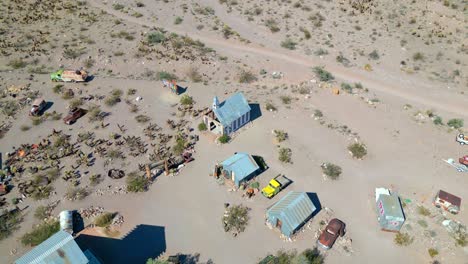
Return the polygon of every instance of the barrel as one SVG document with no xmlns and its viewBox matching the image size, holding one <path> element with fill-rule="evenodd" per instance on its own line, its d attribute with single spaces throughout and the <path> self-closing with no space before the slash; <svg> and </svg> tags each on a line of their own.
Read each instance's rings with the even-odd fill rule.
<svg viewBox="0 0 468 264">
<path fill-rule="evenodd" d="M 63 230 L 71 234 L 73 233 L 73 211 L 65 210 L 59 214 L 60 223 L 60 227 L 62 231 Z"/>
</svg>

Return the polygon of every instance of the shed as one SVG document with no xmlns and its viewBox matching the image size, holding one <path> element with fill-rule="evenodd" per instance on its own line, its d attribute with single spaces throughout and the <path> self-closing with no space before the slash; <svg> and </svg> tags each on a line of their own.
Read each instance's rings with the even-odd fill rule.
<svg viewBox="0 0 468 264">
<path fill-rule="evenodd" d="M 218 98 L 214 96 L 212 108 L 203 116 L 203 121 L 209 130 L 216 134 L 226 134 L 228 135 L 236 131 L 250 121 L 250 117 L 251 108 L 248 103 L 243 94 L 239 92 L 226 99 L 224 102 L 220 103 Z"/>
<path fill-rule="evenodd" d="M 268 209 L 266 215 L 268 224 L 279 229 L 284 236 L 290 237 L 296 231 L 304 225 L 307 221 L 311 219 L 314 213 L 317 209 L 309 197 L 307 193 L 291 191 L 282 198 L 276 203 Z"/>
<path fill-rule="evenodd" d="M 228 176 L 234 183 L 238 187 L 241 182 L 250 180 L 254 176 L 255 176 L 259 169 L 258 165 L 251 155 L 247 154 L 248 153 L 239 152 L 222 162 L 223 172 L 228 175 Z"/>
<path fill-rule="evenodd" d="M 458 213 L 460 211 L 461 203 L 461 198 L 442 190 L 439 190 L 439 191 L 434 199 L 434 205 L 437 207 L 441 207 L 450 212 L 454 214 Z"/>
<path fill-rule="evenodd" d="M 398 195 L 394 193 L 388 194 L 381 193 L 378 197 L 376 203 L 376 208 L 378 216 L 378 220 L 382 230 L 387 231 L 394 232 L 398 232 L 401 228 L 405 222 L 405 218 L 403 210 Z"/>
<path fill-rule="evenodd" d="M 15 264 L 88 264 L 89 260 L 88 259 L 79 247 L 70 234 L 64 231 L 59 231 L 52 236 L 21 257 L 15 261 Z"/>
</svg>

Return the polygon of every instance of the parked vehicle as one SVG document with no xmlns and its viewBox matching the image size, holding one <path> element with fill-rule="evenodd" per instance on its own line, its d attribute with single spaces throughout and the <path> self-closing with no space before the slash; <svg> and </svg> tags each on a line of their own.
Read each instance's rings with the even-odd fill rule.
<svg viewBox="0 0 468 264">
<path fill-rule="evenodd" d="M 88 77 L 88 75 L 86 71 L 82 70 L 74 70 L 76 71 L 70 70 L 65 70 L 61 69 L 51 74 L 51 80 L 57 82 L 61 81 L 66 82 L 85 82 Z"/>
<path fill-rule="evenodd" d="M 332 247 L 339 236 L 343 237 L 346 231 L 345 228 L 345 223 L 338 219 L 335 218 L 331 220 L 330 221 L 319 237 L 317 241 L 318 245 L 325 249 L 329 249 Z"/>
<path fill-rule="evenodd" d="M 65 124 L 70 125 L 76 122 L 77 120 L 78 119 L 83 116 L 86 112 L 84 109 L 75 107 L 77 108 L 72 108 L 67 115 L 63 120 Z"/>
<path fill-rule="evenodd" d="M 433 203 L 437 208 L 441 208 L 441 206 L 444 210 L 448 211 L 453 214 L 457 214 L 460 210 L 461 202 L 461 198 L 449 193 L 442 190 L 439 190 L 439 191 L 435 197 Z"/>
<path fill-rule="evenodd" d="M 45 99 L 39 98 L 33 101 L 32 107 L 29 113 L 30 116 L 37 116 L 41 114 L 44 109 L 46 105 Z"/>
<path fill-rule="evenodd" d="M 468 155 L 466 155 L 460 158 L 459 159 L 459 163 L 468 167 Z"/>
<path fill-rule="evenodd" d="M 273 197 L 283 189 L 287 187 L 292 181 L 283 175 L 278 175 L 270 181 L 268 185 L 262 189 L 262 193 L 265 197 L 269 198 Z"/>
<path fill-rule="evenodd" d="M 458 134 L 456 138 L 456 141 L 462 145 L 468 144 L 468 136 L 466 136 L 462 134 Z"/>
</svg>

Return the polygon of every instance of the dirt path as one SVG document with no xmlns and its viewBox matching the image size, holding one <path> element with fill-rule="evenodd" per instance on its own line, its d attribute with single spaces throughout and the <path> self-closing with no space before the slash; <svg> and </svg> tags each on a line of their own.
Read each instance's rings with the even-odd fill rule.
<svg viewBox="0 0 468 264">
<path fill-rule="evenodd" d="M 239 42 L 206 36 L 170 27 L 164 27 L 170 31 L 182 35 L 186 35 L 192 38 L 197 39 L 217 50 L 227 50 L 231 52 L 236 52 L 239 57 L 243 57 L 247 54 L 257 57 L 260 56 L 266 58 L 271 61 L 276 60 L 279 65 L 287 63 L 294 66 L 294 70 L 300 68 L 303 79 L 310 79 L 311 72 L 310 68 L 316 66 L 323 65 L 338 78 L 351 82 L 359 82 L 369 89 L 398 97 L 406 101 L 413 103 L 421 104 L 434 109 L 462 116 L 468 116 L 468 100 L 461 96 L 457 97 L 442 90 L 434 91 L 428 90 L 428 87 L 424 87 L 419 83 L 410 82 L 392 75 L 393 79 L 386 76 L 385 80 L 375 78 L 372 73 L 360 72 L 320 61 L 316 61 L 296 53 L 281 49 L 274 49 L 257 45 L 252 43 L 247 45 Z M 115 10 L 109 5 L 105 5 L 97 0 L 93 0 L 88 2 L 93 6 L 121 19 L 133 23 L 150 27 L 158 27 L 158 24 L 140 18 L 136 18 Z M 450 97 L 450 104 L 445 101 Z"/>
</svg>

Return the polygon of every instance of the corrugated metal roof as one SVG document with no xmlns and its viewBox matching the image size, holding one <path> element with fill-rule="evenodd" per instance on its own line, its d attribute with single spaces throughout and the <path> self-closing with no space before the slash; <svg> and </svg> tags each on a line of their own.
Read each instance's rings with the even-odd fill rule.
<svg viewBox="0 0 468 264">
<path fill-rule="evenodd" d="M 234 180 L 237 186 L 244 178 L 249 176 L 260 168 L 251 155 L 245 153 L 239 152 L 222 162 L 223 169 L 229 172 L 230 175 L 234 171 Z"/>
<path fill-rule="evenodd" d="M 452 204 L 453 205 L 460 207 L 461 203 L 461 198 L 449 193 L 442 190 L 440 190 L 438 196 L 439 198 L 448 202 Z"/>
<path fill-rule="evenodd" d="M 87 264 L 88 260 L 70 234 L 64 231 L 58 231 L 58 232 L 15 261 L 15 264 Z"/>
<path fill-rule="evenodd" d="M 316 208 L 309 197 L 306 192 L 297 192 L 291 191 L 271 207 L 267 212 L 268 218 L 273 217 L 279 219 L 282 223 L 281 231 L 284 235 L 288 236 L 292 235 L 297 228 L 302 225 L 305 221 L 309 219 L 316 210 Z"/>
<path fill-rule="evenodd" d="M 214 112 L 219 121 L 225 126 L 229 126 L 232 122 L 236 120 L 245 114 L 251 111 L 251 109 L 247 101 L 241 92 L 239 92 L 228 98 L 215 109 L 213 109 Z"/>
<path fill-rule="evenodd" d="M 394 194 L 389 195 L 381 194 L 379 198 L 382 202 L 382 204 L 384 208 L 384 213 L 386 217 L 391 217 L 395 219 L 401 219 L 401 221 L 404 221 L 404 215 L 403 210 L 400 203 L 398 195 Z"/>
</svg>

